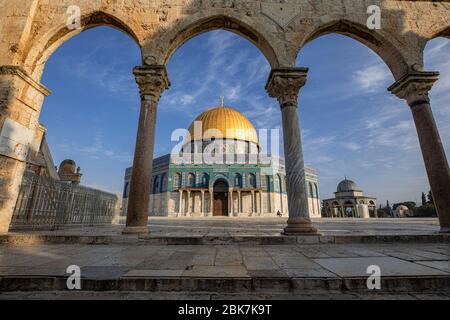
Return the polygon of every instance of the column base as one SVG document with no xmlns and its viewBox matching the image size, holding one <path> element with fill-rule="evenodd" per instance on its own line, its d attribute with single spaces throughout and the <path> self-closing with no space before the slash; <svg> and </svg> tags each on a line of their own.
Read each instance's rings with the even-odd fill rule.
<svg viewBox="0 0 450 320">
<path fill-rule="evenodd" d="M 439 233 L 443 233 L 450 234 L 450 227 L 441 227 Z"/>
<path fill-rule="evenodd" d="M 122 234 L 126 235 L 131 234 L 140 234 L 145 235 L 150 233 L 150 230 L 148 226 L 127 226 L 123 229 Z"/>
<path fill-rule="evenodd" d="M 287 222 L 287 225 L 282 233 L 284 235 L 317 235 L 319 234 L 317 229 L 313 226 L 311 220 L 308 218 L 289 218 Z"/>
</svg>

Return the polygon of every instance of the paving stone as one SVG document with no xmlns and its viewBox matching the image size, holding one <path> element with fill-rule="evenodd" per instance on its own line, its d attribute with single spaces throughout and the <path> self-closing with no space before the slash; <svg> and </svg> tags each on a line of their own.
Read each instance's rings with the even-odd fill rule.
<svg viewBox="0 0 450 320">
<path fill-rule="evenodd" d="M 129 268 L 121 267 L 113 267 L 109 266 L 105 267 L 100 266 L 89 266 L 81 268 L 81 274 L 82 278 L 101 280 L 106 279 L 115 279 L 119 278 L 123 276 L 130 270 Z"/>
<path fill-rule="evenodd" d="M 415 261 L 415 263 L 426 266 L 441 270 L 442 271 L 449 273 L 450 273 L 450 261 Z"/>
<path fill-rule="evenodd" d="M 252 256 L 254 257 L 245 257 L 244 260 L 244 264 L 248 270 L 276 270 L 280 268 L 274 261 L 272 258 L 268 257 Z"/>
<path fill-rule="evenodd" d="M 448 273 L 421 265 L 391 257 L 369 257 L 365 258 L 326 258 L 312 259 L 326 269 L 342 277 L 368 277 L 367 268 L 372 265 L 376 265 L 380 267 L 382 276 L 422 276 L 426 275 L 430 276 L 449 275 Z"/>
<path fill-rule="evenodd" d="M 157 270 L 133 269 L 135 270 L 131 270 L 122 276 L 122 277 L 127 278 L 139 278 L 156 277 L 154 278 L 161 277 L 181 277 L 183 273 L 186 270 Z"/>
<path fill-rule="evenodd" d="M 248 271 L 245 267 L 241 266 L 194 266 L 192 269 L 184 271 L 183 276 L 186 277 L 202 277 L 209 278 L 213 277 L 230 278 L 244 278 L 249 277 Z"/>
<path fill-rule="evenodd" d="M 284 271 L 280 269 L 271 269 L 269 270 L 248 270 L 250 277 L 255 278 L 285 278 L 289 277 L 287 273 Z"/>
<path fill-rule="evenodd" d="M 196 265 L 213 266 L 215 263 L 215 255 L 207 255 L 201 254 L 203 255 L 196 255 L 193 259 L 191 263 L 193 264 L 191 265 Z"/>
<path fill-rule="evenodd" d="M 305 266 L 301 268 L 289 269 L 283 269 L 283 270 L 289 277 L 293 277 L 298 278 L 298 277 L 305 278 L 337 278 L 336 274 L 333 273 L 323 268 L 316 264 L 308 266 Z"/>
</svg>

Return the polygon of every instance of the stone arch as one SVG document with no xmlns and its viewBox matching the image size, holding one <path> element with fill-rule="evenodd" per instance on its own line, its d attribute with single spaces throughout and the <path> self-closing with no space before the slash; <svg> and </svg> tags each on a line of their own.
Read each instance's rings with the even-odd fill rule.
<svg viewBox="0 0 450 320">
<path fill-rule="evenodd" d="M 431 40 L 438 37 L 444 37 L 450 39 L 450 25 L 448 26 L 446 26 L 437 31 L 430 40 Z"/>
<path fill-rule="evenodd" d="M 158 175 L 154 175 L 152 181 L 152 194 L 157 194 L 159 192 L 159 188 L 160 178 L 159 179 Z"/>
<path fill-rule="evenodd" d="M 162 193 L 167 191 L 167 185 L 168 181 L 167 176 L 164 172 L 161 176 L 160 181 L 161 179 L 160 184 L 160 192 Z"/>
<path fill-rule="evenodd" d="M 441 37 L 450 40 L 450 26 L 447 26 L 445 27 L 435 31 L 430 37 L 423 41 L 421 41 L 421 46 L 420 51 L 421 49 L 421 54 L 423 61 L 425 58 L 425 51 L 429 43 L 433 40 Z"/>
<path fill-rule="evenodd" d="M 239 173 L 235 173 L 234 178 L 234 187 L 238 188 L 242 188 L 243 181 L 242 180 L 242 175 Z"/>
<path fill-rule="evenodd" d="M 261 24 L 256 28 L 238 18 L 230 16 L 226 14 L 218 14 L 202 18 L 194 17 L 180 21 L 170 30 L 163 29 L 146 43 L 143 48 L 144 62 L 148 64 L 167 64 L 174 52 L 186 42 L 196 36 L 206 32 L 221 29 L 232 32 L 247 39 L 259 49 L 273 68 L 280 65 L 280 61 L 274 45 L 268 41 L 268 37 L 263 35 L 268 33 Z M 159 48 L 159 52 L 154 52 L 154 48 Z"/>
<path fill-rule="evenodd" d="M 229 186 L 232 186 L 234 181 L 230 181 L 230 180 L 226 175 L 222 174 L 215 174 L 215 176 L 214 177 L 210 177 L 210 180 L 209 184 L 211 189 L 217 181 L 222 180 L 226 181 Z"/>
<path fill-rule="evenodd" d="M 187 175 L 187 179 L 186 183 L 187 187 L 195 187 L 196 185 L 196 174 L 191 172 Z"/>
<path fill-rule="evenodd" d="M 308 183 L 309 187 L 309 193 L 311 198 L 312 198 L 316 197 L 314 195 L 314 190 L 312 182 L 310 182 Z"/>
<path fill-rule="evenodd" d="M 247 176 L 247 187 L 256 188 L 257 181 L 256 180 L 256 175 L 253 173 L 249 173 Z"/>
<path fill-rule="evenodd" d="M 179 172 L 175 172 L 173 175 L 173 187 L 176 188 L 181 188 L 182 184 L 182 176 Z"/>
<path fill-rule="evenodd" d="M 201 175 L 200 183 L 202 187 L 208 187 L 210 178 L 209 179 L 209 174 L 205 172 L 204 171 Z"/>
<path fill-rule="evenodd" d="M 379 32 L 367 29 L 367 27 L 352 21 L 342 19 L 337 21 L 333 21 L 317 27 L 309 33 L 306 36 L 300 46 L 296 56 L 300 53 L 302 48 L 308 43 L 322 36 L 329 34 L 340 34 L 351 38 L 361 43 L 373 51 L 386 63 L 396 80 L 400 79 L 403 76 L 409 71 L 409 66 L 405 57 L 397 47 Z"/>
<path fill-rule="evenodd" d="M 100 26 L 108 26 L 118 30 L 124 33 L 134 40 L 134 41 L 141 49 L 141 41 L 138 36 L 130 26 L 126 22 L 111 14 L 101 11 L 95 11 L 88 14 L 83 15 L 80 20 L 81 24 L 81 28 L 71 30 L 67 28 L 65 22 L 62 22 L 47 32 L 40 38 L 35 40 L 33 45 L 28 48 L 24 55 L 23 62 L 25 69 L 29 71 L 30 75 L 35 79 L 40 79 L 42 75 L 45 64 L 49 58 L 61 45 L 82 32 Z"/>
</svg>

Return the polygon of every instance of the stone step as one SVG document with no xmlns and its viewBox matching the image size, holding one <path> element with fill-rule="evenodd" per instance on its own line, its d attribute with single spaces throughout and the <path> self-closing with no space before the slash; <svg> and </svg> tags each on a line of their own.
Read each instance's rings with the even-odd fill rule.
<svg viewBox="0 0 450 320">
<path fill-rule="evenodd" d="M 162 245 L 217 245 L 238 244 L 261 245 L 311 244 L 317 244 L 386 243 L 450 243 L 450 234 L 422 234 L 400 235 L 339 235 L 333 236 L 329 235 L 323 236 L 251 236 L 229 235 L 187 236 L 158 236 L 152 235 L 139 237 L 134 235 L 82 235 L 28 234 L 17 234 L 0 235 L 0 244 L 11 244 L 15 245 L 52 243 L 57 244 L 137 244 Z"/>
<path fill-rule="evenodd" d="M 27 291 L 0 292 L 0 300 L 147 300 L 202 300 L 202 304 L 207 303 L 204 301 L 225 300 L 250 300 L 254 301 L 263 300 L 280 300 L 284 301 L 295 300 L 450 300 L 450 289 L 444 290 L 434 290 L 402 292 L 376 292 L 350 291 L 346 292 L 331 290 L 323 290 L 296 292 L 262 292 L 240 293 L 206 292 L 162 292 L 140 291 L 44 291 L 33 292 Z"/>
<path fill-rule="evenodd" d="M 131 292 L 135 291 L 148 292 L 209 292 L 232 293 L 256 293 L 260 292 L 285 293 L 302 293 L 322 291 L 332 291 L 346 293 L 355 291 L 365 293 L 374 292 L 367 289 L 366 277 L 342 278 L 289 278 L 285 277 L 269 278 L 217 278 L 195 277 L 124 277 L 106 279 L 84 278 L 80 281 L 82 290 L 95 292 L 104 291 L 124 291 Z M 403 276 L 401 277 L 383 277 L 381 281 L 381 291 L 375 292 L 394 292 L 398 293 L 419 292 L 424 292 L 428 290 L 450 290 L 450 276 L 427 276 L 417 277 Z M 63 277 L 39 276 L 6 276 L 0 278 L 0 292 L 11 292 L 24 291 L 28 292 L 51 291 L 67 291 L 67 278 Z"/>
</svg>

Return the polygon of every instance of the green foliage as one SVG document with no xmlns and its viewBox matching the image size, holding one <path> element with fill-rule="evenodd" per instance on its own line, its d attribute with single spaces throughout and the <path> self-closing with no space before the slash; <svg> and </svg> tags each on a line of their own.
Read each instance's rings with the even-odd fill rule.
<svg viewBox="0 0 450 320">
<path fill-rule="evenodd" d="M 430 203 L 428 203 L 420 207 L 415 208 L 414 213 L 414 217 L 437 217 L 437 213 L 434 204 Z"/>
<path fill-rule="evenodd" d="M 434 201 L 433 196 L 431 190 L 430 190 L 428 194 L 428 203 L 433 204 L 434 204 Z"/>
<path fill-rule="evenodd" d="M 426 193 L 422 192 L 422 206 L 426 204 L 427 203 L 427 199 L 425 194 Z"/>
<path fill-rule="evenodd" d="M 377 214 L 379 218 L 387 218 L 391 217 L 389 213 L 386 209 L 387 208 L 377 209 Z"/>
</svg>

